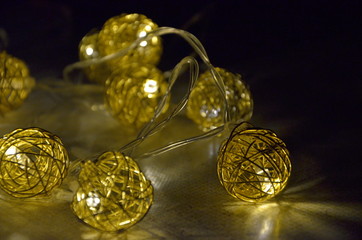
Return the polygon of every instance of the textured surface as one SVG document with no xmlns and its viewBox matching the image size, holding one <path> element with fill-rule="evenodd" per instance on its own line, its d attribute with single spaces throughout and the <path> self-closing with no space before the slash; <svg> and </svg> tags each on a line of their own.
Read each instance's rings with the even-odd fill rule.
<svg viewBox="0 0 362 240">
<path fill-rule="evenodd" d="M 98 48 L 101 55 L 105 56 L 116 52 L 127 47 L 139 37 L 145 37 L 150 32 L 158 27 L 152 20 L 141 14 L 135 14 L 122 14 L 108 19 L 104 24 L 98 35 Z M 141 62 L 151 64 L 157 64 L 160 60 L 162 49 L 161 39 L 158 37 L 154 37 L 148 41 L 142 41 L 139 46 L 122 57 L 112 60 L 110 64 L 120 65 L 132 62 Z"/>
<path fill-rule="evenodd" d="M 26 129 L 18 129 L 8 134 L 4 135 L 0 142 L 0 187 L 9 194 L 15 197 L 24 198 L 37 196 L 47 194 L 55 187 L 60 185 L 66 176 L 69 164 L 68 154 L 61 141 L 58 137 L 42 129 L 36 128 L 30 128 Z"/>
<path fill-rule="evenodd" d="M 224 100 L 216 84 L 210 71 L 207 71 L 200 75 L 192 92 L 187 107 L 187 116 L 200 126 L 200 128 L 206 131 L 219 126 L 223 125 L 223 116 L 225 112 Z M 249 89 L 239 74 L 235 74 L 221 68 L 216 68 L 216 70 L 220 75 L 225 85 L 226 96 L 230 111 L 230 119 L 234 122 L 247 121 L 251 118 L 253 110 L 253 100 Z"/>
<path fill-rule="evenodd" d="M 82 60 L 89 60 L 97 58 L 101 56 L 98 49 L 98 32 L 92 32 L 84 36 L 79 44 L 79 59 Z M 104 83 L 109 76 L 111 71 L 111 67 L 106 63 L 101 63 L 103 64 L 96 64 L 90 65 L 90 66 L 83 69 L 84 72 L 88 80 L 102 84 L 104 84 Z"/>
<path fill-rule="evenodd" d="M 289 153 L 284 142 L 276 136 L 275 132 L 265 129 L 248 128 L 246 123 L 236 126 L 231 133 L 230 137 L 222 144 L 219 151 L 217 168 L 219 180 L 226 190 L 233 196 L 239 199 L 250 202 L 262 202 L 275 196 L 284 189 L 291 172 L 291 165 L 289 157 Z"/>
<path fill-rule="evenodd" d="M 99 156 L 95 164 L 89 160 L 83 165 L 79 177 L 79 182 L 80 186 L 74 196 L 72 204 L 72 208 L 75 214 L 86 223 L 97 229 L 104 231 L 116 231 L 127 228 L 137 223 L 147 212 L 153 201 L 153 188 L 151 184 L 145 177 L 134 160 L 126 156 L 119 152 L 107 152 Z"/>
<path fill-rule="evenodd" d="M 18 108 L 28 96 L 35 83 L 34 79 L 30 75 L 29 70 L 25 63 L 21 60 L 10 55 L 4 51 L 0 53 L 0 113 L 3 114 L 14 109 Z"/>
<path fill-rule="evenodd" d="M 140 63 L 132 63 L 124 65 L 116 71 L 107 79 L 105 93 L 105 102 L 113 116 L 120 121 L 123 126 L 129 127 L 129 130 L 135 130 L 139 129 L 146 123 L 151 120 L 162 97 L 166 92 L 168 84 L 165 80 L 162 72 L 154 66 Z M 167 106 L 166 104 L 162 111 L 167 111 Z"/>
<path fill-rule="evenodd" d="M 154 187 L 154 202 L 145 217 L 137 224 L 124 231 L 114 234 L 102 233 L 85 224 L 74 215 L 70 206 L 75 189 L 71 188 L 73 172 L 69 174 L 59 189 L 66 191 L 61 199 L 54 188 L 54 198 L 35 201 L 10 199 L 1 193 L 0 208 L 0 240 L 94 240 L 107 240 L 222 239 L 341 240 L 360 240 L 362 235 L 361 159 L 358 109 L 361 105 L 360 52 L 361 1 L 285 1 L 277 4 L 273 1 L 213 1 L 215 5 L 205 5 L 205 1 L 193 1 L 191 5 L 180 1 L 151 1 L 75 0 L 45 1 L 7 1 L 7 6 L 0 8 L 0 21 L 9 35 L 9 52 L 27 62 L 33 75 L 41 83 L 48 79 L 53 84 L 57 81 L 65 65 L 78 60 L 77 47 L 80 40 L 89 30 L 121 12 L 141 12 L 154 20 L 161 26 L 181 27 L 195 34 L 204 44 L 213 64 L 242 74 L 252 90 L 254 102 L 252 125 L 272 129 L 286 143 L 291 154 L 293 169 L 288 185 L 276 198 L 257 204 L 245 203 L 228 195 L 218 181 L 216 169 L 217 151 L 224 136 L 208 141 L 202 141 L 156 157 L 139 161 L 140 167 Z M 61 86 L 53 92 L 38 85 L 21 107 L 0 118 L 0 136 L 18 128 L 38 126 L 57 134 L 63 141 L 73 162 L 75 158 L 94 159 L 102 152 L 122 146 L 133 139 L 104 108 L 102 91 L 92 85 Z M 197 125 L 185 117 L 180 117 L 151 142 L 150 147 L 199 133 Z M 160 63 L 164 70 L 170 69 L 180 58 L 191 53 L 182 40 L 171 38 L 164 39 L 164 54 Z"/>
</svg>

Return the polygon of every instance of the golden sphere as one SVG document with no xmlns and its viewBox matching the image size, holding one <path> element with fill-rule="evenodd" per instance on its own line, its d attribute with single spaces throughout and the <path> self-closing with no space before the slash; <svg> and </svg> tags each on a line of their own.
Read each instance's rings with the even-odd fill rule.
<svg viewBox="0 0 362 240">
<path fill-rule="evenodd" d="M 71 206 L 76 216 L 94 228 L 104 231 L 116 231 L 130 227 L 142 219 L 149 209 L 153 201 L 153 188 L 151 184 L 140 170 L 137 164 L 133 159 L 118 152 L 107 152 L 98 157 L 96 164 L 89 160 L 84 164 L 79 176 L 79 187 L 75 195 Z"/>
<path fill-rule="evenodd" d="M 12 56 L 4 51 L 0 53 L 0 113 L 3 114 L 19 107 L 27 97 L 35 85 L 35 80 L 29 75 L 29 71 L 26 65 L 23 61 Z"/>
<path fill-rule="evenodd" d="M 166 92 L 168 84 L 164 79 L 162 72 L 152 65 L 141 65 L 138 63 L 133 63 L 124 65 L 112 74 L 106 81 L 105 101 L 111 112 L 120 122 L 124 126 L 131 127 L 135 129 L 138 129 L 151 120 L 160 101 Z M 167 111 L 168 104 L 166 104 L 162 111 Z"/>
<path fill-rule="evenodd" d="M 80 60 L 88 60 L 95 59 L 101 57 L 102 57 L 99 52 L 98 47 L 98 32 L 93 32 L 83 37 L 79 45 L 79 56 Z M 110 74 L 111 70 L 109 66 L 105 63 L 100 63 L 102 64 L 94 64 L 89 66 L 84 69 L 84 72 L 87 77 L 90 81 L 99 83 L 104 84 L 105 81 Z"/>
<path fill-rule="evenodd" d="M 291 164 L 288 151 L 284 142 L 276 136 L 276 134 L 270 130 L 251 128 L 245 123 L 237 126 L 232 132 L 229 138 L 221 145 L 218 156 L 217 169 L 219 180 L 229 194 L 236 198 L 250 202 L 259 202 L 264 201 L 273 197 L 283 190 L 291 173 Z"/>
<path fill-rule="evenodd" d="M 145 16 L 140 14 L 123 14 L 118 16 L 113 17 L 106 21 L 98 35 L 98 47 L 99 53 L 103 56 L 109 55 L 124 49 L 132 44 L 137 38 L 146 36 L 150 32 L 158 28 L 157 24 Z M 160 37 L 154 36 L 150 40 L 141 42 L 138 47 L 130 51 L 125 55 L 108 62 L 109 64 L 117 66 L 131 62 L 136 62 L 152 64 L 156 65 L 159 62 L 162 51 L 162 45 Z"/>
<path fill-rule="evenodd" d="M 224 104 L 224 99 L 221 94 L 210 71 L 207 71 L 202 74 L 199 77 L 194 88 L 191 93 L 189 99 L 186 109 L 186 115 L 196 123 L 205 131 L 218 127 L 224 124 L 223 117 L 225 113 Z M 250 91 L 239 74 L 234 74 L 221 68 L 215 68 L 220 75 L 225 85 L 226 97 L 230 111 L 230 118 L 232 122 L 245 121 L 251 119 L 253 108 L 253 103 Z"/>
<path fill-rule="evenodd" d="M 8 134 L 4 135 L 0 142 L 0 187 L 6 192 L 14 197 L 23 198 L 32 197 L 43 194 L 49 193 L 54 187 L 59 186 L 65 177 L 69 166 L 69 161 L 67 153 L 60 139 L 56 136 L 40 128 L 29 128 L 27 129 L 18 129 Z"/>
</svg>

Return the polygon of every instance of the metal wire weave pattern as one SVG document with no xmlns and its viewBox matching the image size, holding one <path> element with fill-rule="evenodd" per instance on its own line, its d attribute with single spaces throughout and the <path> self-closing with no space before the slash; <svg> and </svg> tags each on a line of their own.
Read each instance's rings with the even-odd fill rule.
<svg viewBox="0 0 362 240">
<path fill-rule="evenodd" d="M 25 63 L 21 60 L 14 57 L 10 55 L 5 52 L 1 52 L 0 55 L 0 113 L 5 113 L 10 111 L 19 107 L 27 97 L 35 84 L 35 80 L 30 76 L 29 71 Z"/>
<path fill-rule="evenodd" d="M 246 129 L 246 124 L 241 124 L 234 129 L 227 141 L 222 144 L 218 156 L 218 161 L 217 166 L 218 176 L 221 183 L 227 191 L 232 196 L 245 201 L 254 202 L 258 202 L 266 200 L 273 197 L 281 191 L 285 187 L 291 172 L 291 165 L 289 157 L 289 153 L 284 142 L 277 137 L 275 133 L 269 130 L 252 128 Z"/>
<path fill-rule="evenodd" d="M 4 136 L 0 141 L 0 187 L 9 194 L 15 197 L 22 198 L 33 197 L 39 195 L 47 194 L 55 187 L 61 184 L 67 173 L 69 164 L 68 154 L 61 141 L 57 136 L 39 128 L 29 128 L 27 129 L 18 129 Z"/>
<path fill-rule="evenodd" d="M 95 164 L 90 160 L 85 163 L 79 175 L 79 187 L 74 197 L 72 204 L 72 208 L 75 214 L 82 220 L 93 227 L 103 231 L 117 231 L 131 226 L 138 222 L 147 212 L 153 201 L 153 188 L 150 182 L 145 177 L 134 160 L 126 156 L 119 152 L 106 152 L 100 156 Z"/>
</svg>

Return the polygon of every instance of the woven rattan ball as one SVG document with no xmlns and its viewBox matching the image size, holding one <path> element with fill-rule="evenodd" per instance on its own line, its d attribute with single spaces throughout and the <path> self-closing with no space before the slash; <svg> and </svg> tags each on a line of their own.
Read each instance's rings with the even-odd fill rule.
<svg viewBox="0 0 362 240">
<path fill-rule="evenodd" d="M 95 59 L 101 57 L 102 57 L 99 52 L 98 47 L 98 32 L 92 32 L 83 37 L 79 45 L 79 56 L 80 60 L 88 60 Z M 95 64 L 91 65 L 88 67 L 84 68 L 84 72 L 87 77 L 90 81 L 99 83 L 104 84 L 105 81 L 110 74 L 111 70 L 110 66 L 106 63 L 101 63 L 99 64 Z"/>
<path fill-rule="evenodd" d="M 89 160 L 84 164 L 79 176 L 79 187 L 75 195 L 71 206 L 76 216 L 91 226 L 103 231 L 116 231 L 130 227 L 142 219 L 150 207 L 153 201 L 153 188 L 150 182 L 145 177 L 134 160 L 126 156 L 119 152 L 106 152 L 100 156 L 95 164 Z"/>
<path fill-rule="evenodd" d="M 105 101 L 111 112 L 120 122 L 123 126 L 130 127 L 134 129 L 138 129 L 151 120 L 160 101 L 166 92 L 168 83 L 164 79 L 162 72 L 152 65 L 141 65 L 137 63 L 124 65 L 112 74 L 106 81 Z M 166 104 L 162 111 L 167 111 L 168 104 Z"/>
<path fill-rule="evenodd" d="M 286 184 L 291 172 L 291 165 L 289 157 L 289 153 L 284 142 L 276 136 L 276 134 L 270 130 L 253 128 L 246 124 L 240 124 L 232 132 L 229 138 L 221 145 L 218 157 L 217 169 L 219 180 L 229 194 L 239 199 L 250 202 L 258 202 L 270 199 L 282 191 Z"/>
<path fill-rule="evenodd" d="M 12 56 L 4 51 L 0 53 L 0 114 L 3 114 L 19 107 L 27 97 L 31 91 L 35 84 L 35 80 L 29 75 L 29 71 L 26 65 L 23 61 Z"/>
<path fill-rule="evenodd" d="M 4 135 L 0 142 L 0 187 L 9 194 L 15 197 L 24 198 L 47 194 L 55 187 L 61 184 L 67 173 L 69 163 L 68 154 L 61 141 L 58 137 L 42 129 L 36 128 L 29 128 L 27 129 L 18 129 L 8 134 Z"/>
<path fill-rule="evenodd" d="M 150 19 L 143 15 L 134 13 L 135 14 L 124 14 L 113 17 L 106 21 L 99 33 L 98 38 L 98 48 L 101 55 L 105 56 L 126 48 L 132 44 L 137 38 L 146 36 L 150 32 L 159 27 Z M 115 59 L 110 61 L 111 64 L 120 65 L 131 62 L 139 62 L 151 64 L 156 64 L 159 62 L 162 51 L 162 46 L 161 39 L 155 36 L 149 40 L 140 42 L 139 46 L 129 52 L 124 56 Z"/>
<path fill-rule="evenodd" d="M 192 90 L 186 110 L 186 115 L 196 123 L 197 123 L 200 128 L 206 131 L 222 125 L 223 123 L 223 117 L 225 113 L 224 103 L 224 99 L 221 94 L 210 71 L 207 71 L 200 75 L 193 90 Z M 216 70 L 220 75 L 225 85 L 226 97 L 230 110 L 230 118 L 232 122 L 246 121 L 251 118 L 253 109 L 253 102 L 251 97 L 251 93 L 239 74 L 234 74 L 221 68 L 216 68 Z"/>
</svg>

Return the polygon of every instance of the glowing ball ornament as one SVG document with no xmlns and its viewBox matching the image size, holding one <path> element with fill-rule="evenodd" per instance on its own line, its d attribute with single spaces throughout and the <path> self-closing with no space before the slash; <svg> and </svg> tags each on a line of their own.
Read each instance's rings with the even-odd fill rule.
<svg viewBox="0 0 362 240">
<path fill-rule="evenodd" d="M 0 142 L 0 187 L 6 192 L 14 197 L 25 198 L 48 194 L 52 189 L 61 184 L 67 173 L 69 163 L 68 154 L 61 141 L 57 136 L 42 129 L 38 128 L 29 128 L 27 129 L 18 129 L 8 134 L 4 135 Z"/>
<path fill-rule="evenodd" d="M 168 85 L 164 78 L 162 72 L 152 65 L 141 65 L 138 63 L 133 63 L 124 65 L 112 74 L 106 81 L 105 101 L 111 112 L 120 122 L 124 126 L 138 129 L 151 120 L 160 101 L 166 92 Z M 161 111 L 167 111 L 168 104 L 167 103 Z"/>
<path fill-rule="evenodd" d="M 124 14 L 113 17 L 106 21 L 98 35 L 98 47 L 99 53 L 103 56 L 109 55 L 124 49 L 132 44 L 137 38 L 146 36 L 150 32 L 158 28 L 157 24 L 150 19 L 143 15 L 134 13 L 135 14 Z M 139 46 L 129 52 L 124 56 L 111 60 L 111 64 L 120 65 L 132 62 L 136 62 L 152 64 L 156 64 L 159 62 L 162 51 L 162 46 L 161 39 L 155 36 L 149 40 L 140 42 Z"/>
<path fill-rule="evenodd" d="M 28 96 L 32 89 L 35 85 L 35 80 L 30 76 L 29 71 L 25 63 L 21 60 L 10 55 L 4 51 L 0 53 L 0 114 L 3 114 L 19 107 Z"/>
<path fill-rule="evenodd" d="M 98 32 L 92 32 L 83 37 L 79 45 L 79 56 L 80 60 L 88 60 L 95 59 L 101 57 L 102 57 L 99 52 L 98 47 Z M 84 69 L 84 72 L 88 79 L 88 80 L 99 83 L 104 84 L 105 81 L 110 74 L 111 72 L 110 66 L 105 63 L 100 63 L 102 64 L 94 64 Z"/>
<path fill-rule="evenodd" d="M 79 187 L 75 195 L 71 206 L 76 216 L 94 228 L 104 231 L 116 231 L 130 227 L 142 219 L 149 209 L 153 201 L 153 188 L 151 184 L 140 170 L 137 164 L 133 159 L 118 152 L 107 152 L 98 157 L 96 164 L 89 160 L 84 164 L 79 176 Z"/>
<path fill-rule="evenodd" d="M 244 123 L 235 127 L 229 138 L 221 145 L 218 156 L 217 169 L 219 180 L 229 194 L 236 198 L 250 202 L 259 202 L 264 201 L 273 197 L 283 190 L 291 173 L 291 164 L 288 151 L 284 142 L 276 136 L 276 134 L 270 130 L 253 128 L 250 124 Z"/>
<path fill-rule="evenodd" d="M 223 117 L 225 113 L 224 104 L 224 99 L 217 86 L 210 71 L 207 71 L 200 75 L 193 90 L 192 90 L 186 110 L 186 115 L 196 123 L 197 123 L 199 127 L 205 131 L 215 128 L 224 124 Z M 221 68 L 215 68 L 220 75 L 225 85 L 226 97 L 230 110 L 230 118 L 232 122 L 245 121 L 251 119 L 253 108 L 253 101 L 249 90 L 239 74 L 234 74 Z"/>
</svg>

